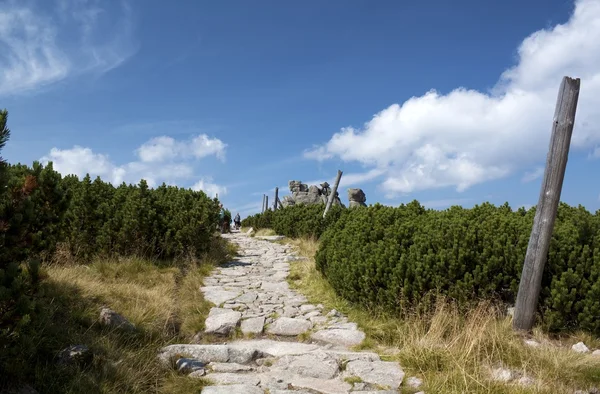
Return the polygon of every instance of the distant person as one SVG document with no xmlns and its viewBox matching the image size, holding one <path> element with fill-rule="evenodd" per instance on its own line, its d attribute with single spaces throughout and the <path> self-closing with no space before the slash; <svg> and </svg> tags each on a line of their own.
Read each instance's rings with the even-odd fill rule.
<svg viewBox="0 0 600 394">
<path fill-rule="evenodd" d="M 239 230 L 241 226 L 241 219 L 239 213 L 237 213 L 234 219 L 234 223 L 236 230 Z"/>
</svg>

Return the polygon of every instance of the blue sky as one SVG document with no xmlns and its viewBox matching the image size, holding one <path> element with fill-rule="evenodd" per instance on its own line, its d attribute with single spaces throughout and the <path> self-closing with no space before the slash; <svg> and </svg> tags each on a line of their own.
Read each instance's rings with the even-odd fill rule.
<svg viewBox="0 0 600 394">
<path fill-rule="evenodd" d="M 340 195 L 345 202 L 347 187 L 363 187 L 368 202 L 395 205 L 417 199 L 429 207 L 442 209 L 453 204 L 469 206 L 485 201 L 529 206 L 537 203 L 558 88 L 563 75 L 581 78 L 581 95 L 561 200 L 593 210 L 600 208 L 600 183 L 596 182 L 600 159 L 600 0 L 459 1 L 425 0 L 417 2 L 350 0 L 288 2 L 272 1 L 179 1 L 0 0 L 0 107 L 9 109 L 12 138 L 2 154 L 11 162 L 53 161 L 60 172 L 99 175 L 110 182 L 136 182 L 143 177 L 155 185 L 165 182 L 217 193 L 228 208 L 246 215 L 259 211 L 263 192 L 272 195 L 276 185 L 286 194 L 288 180 L 295 179 L 310 183 L 333 179 L 338 169 L 344 171 Z"/>
</svg>

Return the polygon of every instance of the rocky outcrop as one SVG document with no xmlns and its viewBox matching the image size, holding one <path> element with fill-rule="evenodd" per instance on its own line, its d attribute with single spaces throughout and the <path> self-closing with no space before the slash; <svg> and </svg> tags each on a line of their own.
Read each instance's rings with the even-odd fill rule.
<svg viewBox="0 0 600 394">
<path fill-rule="evenodd" d="M 322 183 L 319 187 L 315 185 L 308 186 L 300 181 L 293 180 L 289 182 L 289 188 L 291 194 L 284 197 L 281 202 L 284 207 L 300 204 L 308 205 L 325 204 L 332 191 L 327 182 Z M 332 205 L 339 205 L 343 206 L 339 197 L 339 194 L 336 192 Z"/>
<path fill-rule="evenodd" d="M 366 206 L 366 198 L 365 194 L 362 189 L 356 188 L 351 188 L 346 192 L 348 192 L 349 206 L 351 208 L 355 207 Z"/>
</svg>

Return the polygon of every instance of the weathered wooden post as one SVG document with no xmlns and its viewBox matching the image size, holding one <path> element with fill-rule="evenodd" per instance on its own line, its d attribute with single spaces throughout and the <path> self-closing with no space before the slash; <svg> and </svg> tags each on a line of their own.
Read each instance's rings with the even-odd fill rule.
<svg viewBox="0 0 600 394">
<path fill-rule="evenodd" d="M 265 209 L 264 207 L 265 212 L 269 210 L 268 199 L 268 195 L 265 195 Z"/>
<path fill-rule="evenodd" d="M 264 213 L 265 209 L 265 194 L 263 194 L 262 205 L 261 209 L 261 213 Z"/>
<path fill-rule="evenodd" d="M 580 78 L 575 79 L 564 77 L 560 87 L 554 115 L 551 138 L 541 190 L 520 281 L 513 318 L 513 329 L 520 331 L 530 331 L 534 325 L 544 266 L 546 262 L 563 183 L 574 123 L 580 88 Z"/>
<path fill-rule="evenodd" d="M 336 193 L 342 175 L 342 171 L 338 170 L 337 176 L 332 190 L 328 198 L 325 209 L 323 214 L 323 218 L 325 218 L 327 213 L 331 206 Z"/>
<path fill-rule="evenodd" d="M 277 206 L 279 198 L 278 197 L 278 187 L 276 187 L 275 190 L 274 208 L 274 211 L 278 209 L 278 206 Z"/>
</svg>

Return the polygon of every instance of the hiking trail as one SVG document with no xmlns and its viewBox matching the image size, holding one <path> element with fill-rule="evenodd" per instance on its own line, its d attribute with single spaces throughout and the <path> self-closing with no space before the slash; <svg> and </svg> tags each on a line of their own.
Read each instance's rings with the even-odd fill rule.
<svg viewBox="0 0 600 394">
<path fill-rule="evenodd" d="M 204 281 L 204 286 L 200 288 L 206 299 L 214 304 L 206 320 L 204 333 L 225 337 L 235 329 L 252 338 L 212 344 L 180 344 L 164 347 L 159 356 L 163 362 L 174 365 L 180 372 L 210 380 L 214 385 L 203 388 L 202 394 L 261 394 L 308 393 L 339 394 L 351 393 L 362 394 L 372 393 L 387 394 L 398 393 L 405 375 L 398 363 L 382 361 L 375 352 L 353 352 L 350 348 L 361 343 L 366 336 L 356 325 L 334 309 L 324 315 L 322 305 L 313 305 L 302 295 L 289 288 L 286 278 L 289 273 L 291 261 L 300 259 L 289 246 L 271 242 L 279 237 L 251 238 L 241 232 L 222 235 L 239 246 L 239 255 L 232 262 L 219 266 Z"/>
</svg>

